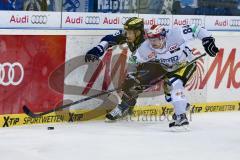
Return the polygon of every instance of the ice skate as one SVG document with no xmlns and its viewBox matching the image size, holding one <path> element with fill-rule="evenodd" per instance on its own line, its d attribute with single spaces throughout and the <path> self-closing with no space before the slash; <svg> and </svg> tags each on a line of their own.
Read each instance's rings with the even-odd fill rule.
<svg viewBox="0 0 240 160">
<path fill-rule="evenodd" d="M 189 126 L 189 122 L 185 113 L 179 115 L 173 114 L 172 118 L 173 116 L 173 120 L 169 123 L 169 128 L 171 128 L 173 132 L 174 131 L 186 131 L 190 130 Z"/>
<path fill-rule="evenodd" d="M 129 108 L 124 109 L 122 108 L 118 105 L 119 106 L 117 106 L 110 112 L 106 114 L 106 117 L 105 122 L 114 122 L 118 120 L 123 118 L 128 115 L 129 109 Z"/>
</svg>

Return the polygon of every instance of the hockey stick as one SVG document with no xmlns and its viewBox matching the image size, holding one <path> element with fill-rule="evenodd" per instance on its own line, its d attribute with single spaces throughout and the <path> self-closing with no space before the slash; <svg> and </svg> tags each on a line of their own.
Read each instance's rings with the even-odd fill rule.
<svg viewBox="0 0 240 160">
<path fill-rule="evenodd" d="M 118 89 L 112 89 L 108 91 L 99 93 L 82 99 L 76 101 L 71 103 L 60 106 L 45 112 L 39 113 L 35 113 L 30 110 L 25 104 L 23 107 L 23 109 L 24 113 L 33 118 L 37 118 L 50 113 L 61 110 L 65 108 L 67 108 L 73 105 L 81 103 L 92 99 L 100 96 L 108 94 L 115 91 L 121 90 L 121 88 L 116 88 Z M 204 54 L 201 54 L 203 55 L 197 57 L 190 62 L 187 63 L 183 66 L 182 66 L 175 70 L 171 72 L 169 73 L 171 74 L 172 74 L 190 65 L 194 63 L 199 59 L 207 55 L 206 54 L 205 52 Z M 161 76 L 162 77 L 166 76 L 166 74 L 170 74 L 168 73 L 165 74 Z"/>
<path fill-rule="evenodd" d="M 24 113 L 33 118 L 37 118 L 50 113 L 61 110 L 65 108 L 67 108 L 73 105 L 81 103 L 97 97 L 108 94 L 112 92 L 120 90 L 122 88 L 118 88 L 116 89 L 112 89 L 105 92 L 101 92 L 101 93 L 90 96 L 79 100 L 75 101 L 71 103 L 66 104 L 55 108 L 45 112 L 39 113 L 35 113 L 30 110 L 25 104 L 23 107 L 23 109 Z"/>
</svg>

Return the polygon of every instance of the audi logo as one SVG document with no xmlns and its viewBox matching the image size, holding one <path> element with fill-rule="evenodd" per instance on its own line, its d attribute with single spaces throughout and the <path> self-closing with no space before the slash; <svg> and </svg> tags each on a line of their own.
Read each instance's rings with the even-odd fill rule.
<svg viewBox="0 0 240 160">
<path fill-rule="evenodd" d="M 32 15 L 31 20 L 32 24 L 46 24 L 48 21 L 48 19 L 46 15 Z"/>
<path fill-rule="evenodd" d="M 99 24 L 100 22 L 100 17 L 98 16 L 86 16 L 85 19 L 85 24 Z"/>
<path fill-rule="evenodd" d="M 13 85 L 15 86 L 20 84 L 22 82 L 24 75 L 24 71 L 23 67 L 20 63 L 16 62 L 12 64 L 8 62 L 5 63 L 1 64 L 0 65 L 0 85 L 6 86 Z M 17 77 L 16 76 L 17 67 L 19 69 L 20 73 L 21 74 L 19 78 Z"/>
<path fill-rule="evenodd" d="M 190 18 L 190 24 L 195 24 L 201 26 L 202 26 L 203 22 L 202 24 L 202 19 L 198 18 Z"/>
<path fill-rule="evenodd" d="M 126 21 L 132 17 L 122 17 L 121 20 L 122 24 L 125 24 Z"/>
<path fill-rule="evenodd" d="M 240 19 L 231 19 L 229 22 L 229 26 L 232 27 L 240 27 Z"/>
<path fill-rule="evenodd" d="M 157 18 L 156 21 L 157 24 L 160 25 L 166 26 L 170 26 L 171 22 L 170 18 Z"/>
</svg>

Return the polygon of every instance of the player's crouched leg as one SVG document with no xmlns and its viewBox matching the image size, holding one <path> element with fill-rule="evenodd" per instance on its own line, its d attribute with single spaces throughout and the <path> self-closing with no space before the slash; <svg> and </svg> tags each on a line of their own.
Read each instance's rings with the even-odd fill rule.
<svg viewBox="0 0 240 160">
<path fill-rule="evenodd" d="M 107 113 L 106 117 L 106 121 L 114 121 L 121 118 L 125 117 L 127 115 L 132 114 L 133 110 L 134 107 L 136 103 L 136 98 L 137 98 L 136 94 L 135 96 L 129 96 L 125 94 L 124 94 L 122 98 L 122 102 L 115 107 L 111 112 Z"/>
</svg>

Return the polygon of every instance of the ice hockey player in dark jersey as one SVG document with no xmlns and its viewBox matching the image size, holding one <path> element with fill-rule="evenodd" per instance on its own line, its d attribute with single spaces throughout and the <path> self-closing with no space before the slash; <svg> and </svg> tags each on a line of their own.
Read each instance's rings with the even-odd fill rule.
<svg viewBox="0 0 240 160">
<path fill-rule="evenodd" d="M 124 26 L 124 30 L 120 30 L 115 33 L 116 34 L 108 35 L 104 36 L 101 40 L 99 44 L 95 47 L 88 51 L 85 57 L 85 61 L 88 62 L 98 60 L 104 53 L 107 49 L 115 45 L 119 45 L 122 44 L 127 43 L 129 48 L 133 55 L 138 47 L 144 42 L 144 33 L 145 35 L 144 27 L 144 23 L 142 18 L 132 17 L 125 22 Z"/>
<path fill-rule="evenodd" d="M 115 45 L 119 45 L 122 44 L 127 43 L 128 46 L 131 52 L 132 52 L 128 60 L 128 63 L 135 63 L 135 56 L 134 56 L 138 47 L 145 41 L 144 36 L 145 33 L 144 28 L 144 23 L 142 18 L 133 17 L 129 19 L 124 23 L 124 30 L 120 30 L 115 33 L 116 34 L 108 35 L 104 36 L 101 40 L 99 44 L 88 51 L 85 57 L 85 61 L 88 62 L 93 62 L 101 57 L 107 49 Z M 122 85 L 122 89 L 124 93 L 122 97 L 122 102 L 114 109 L 109 113 L 105 116 L 109 120 L 115 120 L 130 112 L 130 110 L 129 112 L 130 106 L 134 106 L 136 103 L 136 97 L 132 96 L 135 95 L 135 91 L 134 93 L 130 91 L 130 88 L 136 83 L 134 79 L 136 78 L 132 75 L 128 74 Z"/>
</svg>

